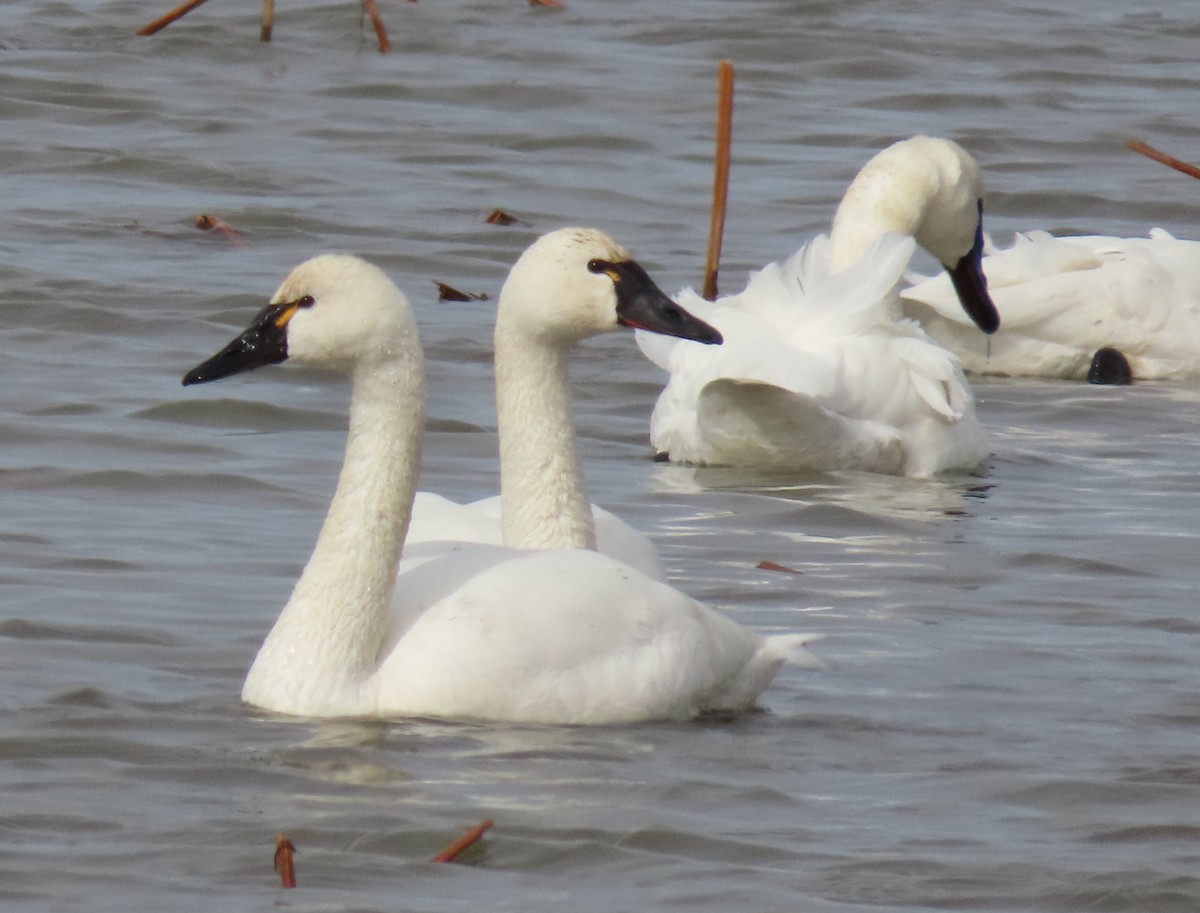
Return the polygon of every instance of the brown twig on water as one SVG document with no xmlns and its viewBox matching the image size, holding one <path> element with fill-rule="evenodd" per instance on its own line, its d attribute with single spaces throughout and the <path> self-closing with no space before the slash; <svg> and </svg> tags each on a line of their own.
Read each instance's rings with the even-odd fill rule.
<svg viewBox="0 0 1200 913">
<path fill-rule="evenodd" d="M 237 231 L 220 217 L 208 214 L 201 214 L 195 217 L 195 226 L 204 231 L 212 231 L 224 237 L 231 245 L 239 247 L 244 246 L 241 236 Z"/>
<path fill-rule="evenodd" d="M 274 18 L 274 0 L 263 0 L 263 8 L 260 35 L 261 42 L 270 42 L 272 37 Z"/>
<path fill-rule="evenodd" d="M 147 24 L 135 33 L 139 36 L 148 36 L 156 33 L 174 22 L 205 2 L 207 0 L 187 0 L 187 1 L 163 16 Z"/>
<path fill-rule="evenodd" d="M 559 0 L 529 0 L 529 5 L 558 9 L 565 9 L 567 5 Z"/>
<path fill-rule="evenodd" d="M 480 301 L 485 301 L 489 299 L 488 293 L 475 293 L 465 292 L 438 280 L 432 280 L 437 288 L 439 293 L 439 301 L 463 302 Z"/>
<path fill-rule="evenodd" d="M 530 224 L 514 216 L 502 209 L 495 209 L 485 219 L 486 224 L 505 226 L 510 226 L 515 224 L 528 225 Z"/>
<path fill-rule="evenodd" d="M 362 0 L 364 8 L 370 17 L 378 39 L 380 53 L 388 53 L 391 48 L 390 42 L 385 28 L 379 13 L 375 0 Z"/>
<path fill-rule="evenodd" d="M 723 60 L 719 63 L 718 84 L 718 108 L 716 130 L 716 144 L 713 195 L 708 248 L 702 297 L 714 301 L 718 293 L 718 276 L 725 218 L 729 179 L 734 77 L 734 68 L 731 61 Z"/>
<path fill-rule="evenodd" d="M 296 883 L 294 863 L 295 847 L 292 841 L 286 835 L 281 833 L 276 837 L 276 848 L 274 860 L 274 868 L 280 875 L 282 888 L 296 888 Z"/>
<path fill-rule="evenodd" d="M 1170 167 L 1194 178 L 1200 178 L 1200 168 L 1173 157 L 1141 141 L 1135 140 L 1129 140 L 1126 144 L 1127 148 Z"/>
<path fill-rule="evenodd" d="M 793 568 L 765 559 L 756 564 L 756 568 L 766 570 L 800 575 L 802 572 Z"/>
<path fill-rule="evenodd" d="M 473 828 L 432 859 L 433 862 L 442 863 L 454 862 L 466 850 L 478 842 L 494 823 L 492 819 L 486 819 Z"/>
</svg>

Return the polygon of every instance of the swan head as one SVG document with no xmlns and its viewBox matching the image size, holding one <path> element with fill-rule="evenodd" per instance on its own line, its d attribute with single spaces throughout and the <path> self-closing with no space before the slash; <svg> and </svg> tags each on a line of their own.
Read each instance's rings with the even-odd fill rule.
<svg viewBox="0 0 1200 913">
<path fill-rule="evenodd" d="M 323 367 L 348 370 L 361 363 L 403 354 L 416 344 L 415 320 L 406 298 L 379 268 L 355 256 L 327 253 L 296 266 L 248 328 L 214 356 L 192 369 L 183 378 L 184 386 L 208 382 L 290 359 Z"/>
<path fill-rule="evenodd" d="M 963 308 L 980 329 L 989 334 L 999 329 L 1000 318 L 988 291 L 982 265 L 984 242 L 982 223 L 984 188 L 981 169 L 969 153 L 953 141 L 927 136 L 916 136 L 898 142 L 878 153 L 861 170 L 848 189 L 836 213 L 831 234 L 835 270 L 851 268 L 884 231 L 910 236 L 946 268 Z"/>
<path fill-rule="evenodd" d="M 540 339 L 555 345 L 568 346 L 585 338 L 623 326 L 710 344 L 721 343 L 721 333 L 683 309 L 662 292 L 642 267 L 609 235 L 597 229 L 565 228 L 545 234 L 530 245 L 513 266 L 500 294 L 497 329 L 510 328 L 528 337 Z"/>
</svg>

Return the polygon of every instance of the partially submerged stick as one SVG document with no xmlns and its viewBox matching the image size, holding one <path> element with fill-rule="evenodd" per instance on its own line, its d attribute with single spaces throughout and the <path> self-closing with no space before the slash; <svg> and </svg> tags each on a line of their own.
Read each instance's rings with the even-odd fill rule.
<svg viewBox="0 0 1200 913">
<path fill-rule="evenodd" d="M 385 28 L 379 13 L 375 0 L 363 0 L 363 5 L 371 19 L 378 39 L 380 53 L 386 53 L 390 51 L 391 45 Z"/>
<path fill-rule="evenodd" d="M 207 1 L 205 0 L 188 0 L 186 2 L 165 15 L 147 24 L 135 33 L 139 36 L 148 36 L 156 33 Z"/>
<path fill-rule="evenodd" d="M 156 33 L 179 19 L 207 0 L 189 0 L 160 18 L 149 23 L 135 33 L 140 36 L 148 36 Z M 387 53 L 391 48 L 390 41 L 378 10 L 375 0 L 362 0 L 362 5 L 371 19 L 378 40 L 380 53 Z M 262 42 L 271 42 L 274 19 L 274 0 L 263 0 L 263 8 L 260 35 Z"/>
<path fill-rule="evenodd" d="M 194 220 L 197 228 L 206 231 L 212 231 L 224 237 L 232 246 L 243 247 L 244 243 L 237 231 L 220 217 L 209 214 L 200 214 Z"/>
<path fill-rule="evenodd" d="M 260 36 L 262 42 L 270 42 L 272 36 L 274 17 L 274 0 L 263 0 L 263 9 Z"/>
<path fill-rule="evenodd" d="M 718 82 L 718 109 L 716 131 L 716 144 L 713 197 L 708 248 L 703 289 L 703 297 L 709 300 L 715 300 L 718 290 L 717 284 L 725 218 L 729 176 L 734 78 L 734 66 L 729 60 L 722 60 L 719 65 Z"/>
<path fill-rule="evenodd" d="M 1137 140 L 1129 140 L 1126 144 L 1127 148 L 1170 167 L 1194 178 L 1200 178 L 1200 168 L 1168 155 L 1145 143 Z"/>
<path fill-rule="evenodd" d="M 274 866 L 281 879 L 281 887 L 286 888 L 296 888 L 294 861 L 295 847 L 292 841 L 286 835 L 281 833 L 277 837 Z"/>
<path fill-rule="evenodd" d="M 464 851 L 479 841 L 486 832 L 494 823 L 492 819 L 486 819 L 469 831 L 451 845 L 433 858 L 432 862 L 447 863 L 455 861 Z"/>
</svg>

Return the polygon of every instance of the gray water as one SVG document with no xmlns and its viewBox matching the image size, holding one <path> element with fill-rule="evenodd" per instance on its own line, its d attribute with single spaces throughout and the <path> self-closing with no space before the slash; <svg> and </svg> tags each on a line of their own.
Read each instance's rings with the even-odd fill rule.
<svg viewBox="0 0 1200 913">
<path fill-rule="evenodd" d="M 662 380 L 625 335 L 589 342 L 575 361 L 578 416 L 592 497 L 653 535 L 675 584 L 753 627 L 821 632 L 826 671 L 784 670 L 762 699 L 766 712 L 730 721 L 590 730 L 424 722 L 317 722 L 276 717 L 239 704 L 241 678 L 307 557 L 340 466 L 347 387 L 333 377 L 282 368 L 185 391 L 179 377 L 243 326 L 293 264 L 323 249 L 355 250 L 382 265 L 416 302 L 429 360 L 431 402 L 423 487 L 466 501 L 497 489 L 489 365 L 492 303 L 438 304 L 431 279 L 495 297 L 508 265 L 538 232 L 581 222 L 611 229 L 669 290 L 699 282 L 707 229 L 716 61 L 738 64 L 735 154 L 722 286 L 823 230 L 849 177 L 882 144 L 921 131 L 954 137 L 977 154 L 989 178 L 988 228 L 1002 242 L 1020 228 L 1140 235 L 1152 225 L 1199 237 L 1200 185 L 1124 149 L 1133 136 L 1194 160 L 1199 24 L 1194 0 L 1117 4 L 879 0 L 574 0 L 560 13 L 512 0 L 380 0 L 395 52 L 381 57 L 354 0 L 280 0 L 274 43 L 258 43 L 257 3 L 214 0 L 152 39 L 131 34 L 171 5 L 157 0 L 8 0 L 0 9 L 0 760 L 0 908 L 18 910 L 315 910 L 1194 911 L 1200 908 L 1200 720 L 1196 443 L 1200 430 L 1200 384 L 1188 381 L 1109 390 L 1068 383 L 980 381 L 976 391 L 995 454 L 980 473 L 925 482 L 852 474 L 797 478 L 665 466 L 650 461 L 647 417 Z M 485 816 L 497 822 L 469 865 L 433 866 L 428 857 Z M 282 892 L 270 864 L 276 832 L 296 841 L 299 890 Z M 197 213 L 216 213 L 243 233 L 240 247 L 192 225 Z M 499 206 L 525 221 L 507 228 L 483 222 Z M 801 573 L 758 570 L 764 558 Z"/>
</svg>

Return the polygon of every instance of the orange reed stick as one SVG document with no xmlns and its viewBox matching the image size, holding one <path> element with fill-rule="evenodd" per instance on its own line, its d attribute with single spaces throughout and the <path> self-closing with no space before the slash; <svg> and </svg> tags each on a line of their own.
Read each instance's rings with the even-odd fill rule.
<svg viewBox="0 0 1200 913">
<path fill-rule="evenodd" d="M 263 0 L 263 9 L 261 25 L 260 38 L 262 42 L 270 42 L 272 37 L 274 18 L 274 0 Z"/>
<path fill-rule="evenodd" d="M 1135 140 L 1130 140 L 1126 142 L 1126 147 L 1176 170 L 1195 178 L 1200 178 L 1200 168 L 1166 154 L 1143 142 Z"/>
<path fill-rule="evenodd" d="M 147 24 L 135 33 L 140 36 L 148 36 L 156 33 L 185 15 L 205 2 L 207 0 L 189 0 L 165 15 Z"/>
<path fill-rule="evenodd" d="M 703 294 L 707 300 L 714 300 L 718 292 L 718 275 L 724 228 L 729 179 L 734 79 L 734 66 L 729 60 L 722 60 L 719 65 L 718 82 L 718 109 L 716 131 L 716 145 L 713 196 Z"/>
<path fill-rule="evenodd" d="M 277 844 L 275 853 L 274 864 L 275 869 L 280 875 L 282 888 L 296 888 L 294 861 L 295 847 L 292 841 L 282 833 L 277 836 Z"/>
<path fill-rule="evenodd" d="M 390 51 L 391 47 L 387 33 L 379 13 L 375 0 L 363 0 L 363 5 L 371 19 L 378 38 L 380 53 L 386 53 Z"/>
<path fill-rule="evenodd" d="M 450 846 L 433 858 L 432 862 L 447 863 L 455 861 L 464 851 L 479 841 L 483 836 L 494 824 L 493 819 L 486 819 L 462 836 Z"/>
</svg>

